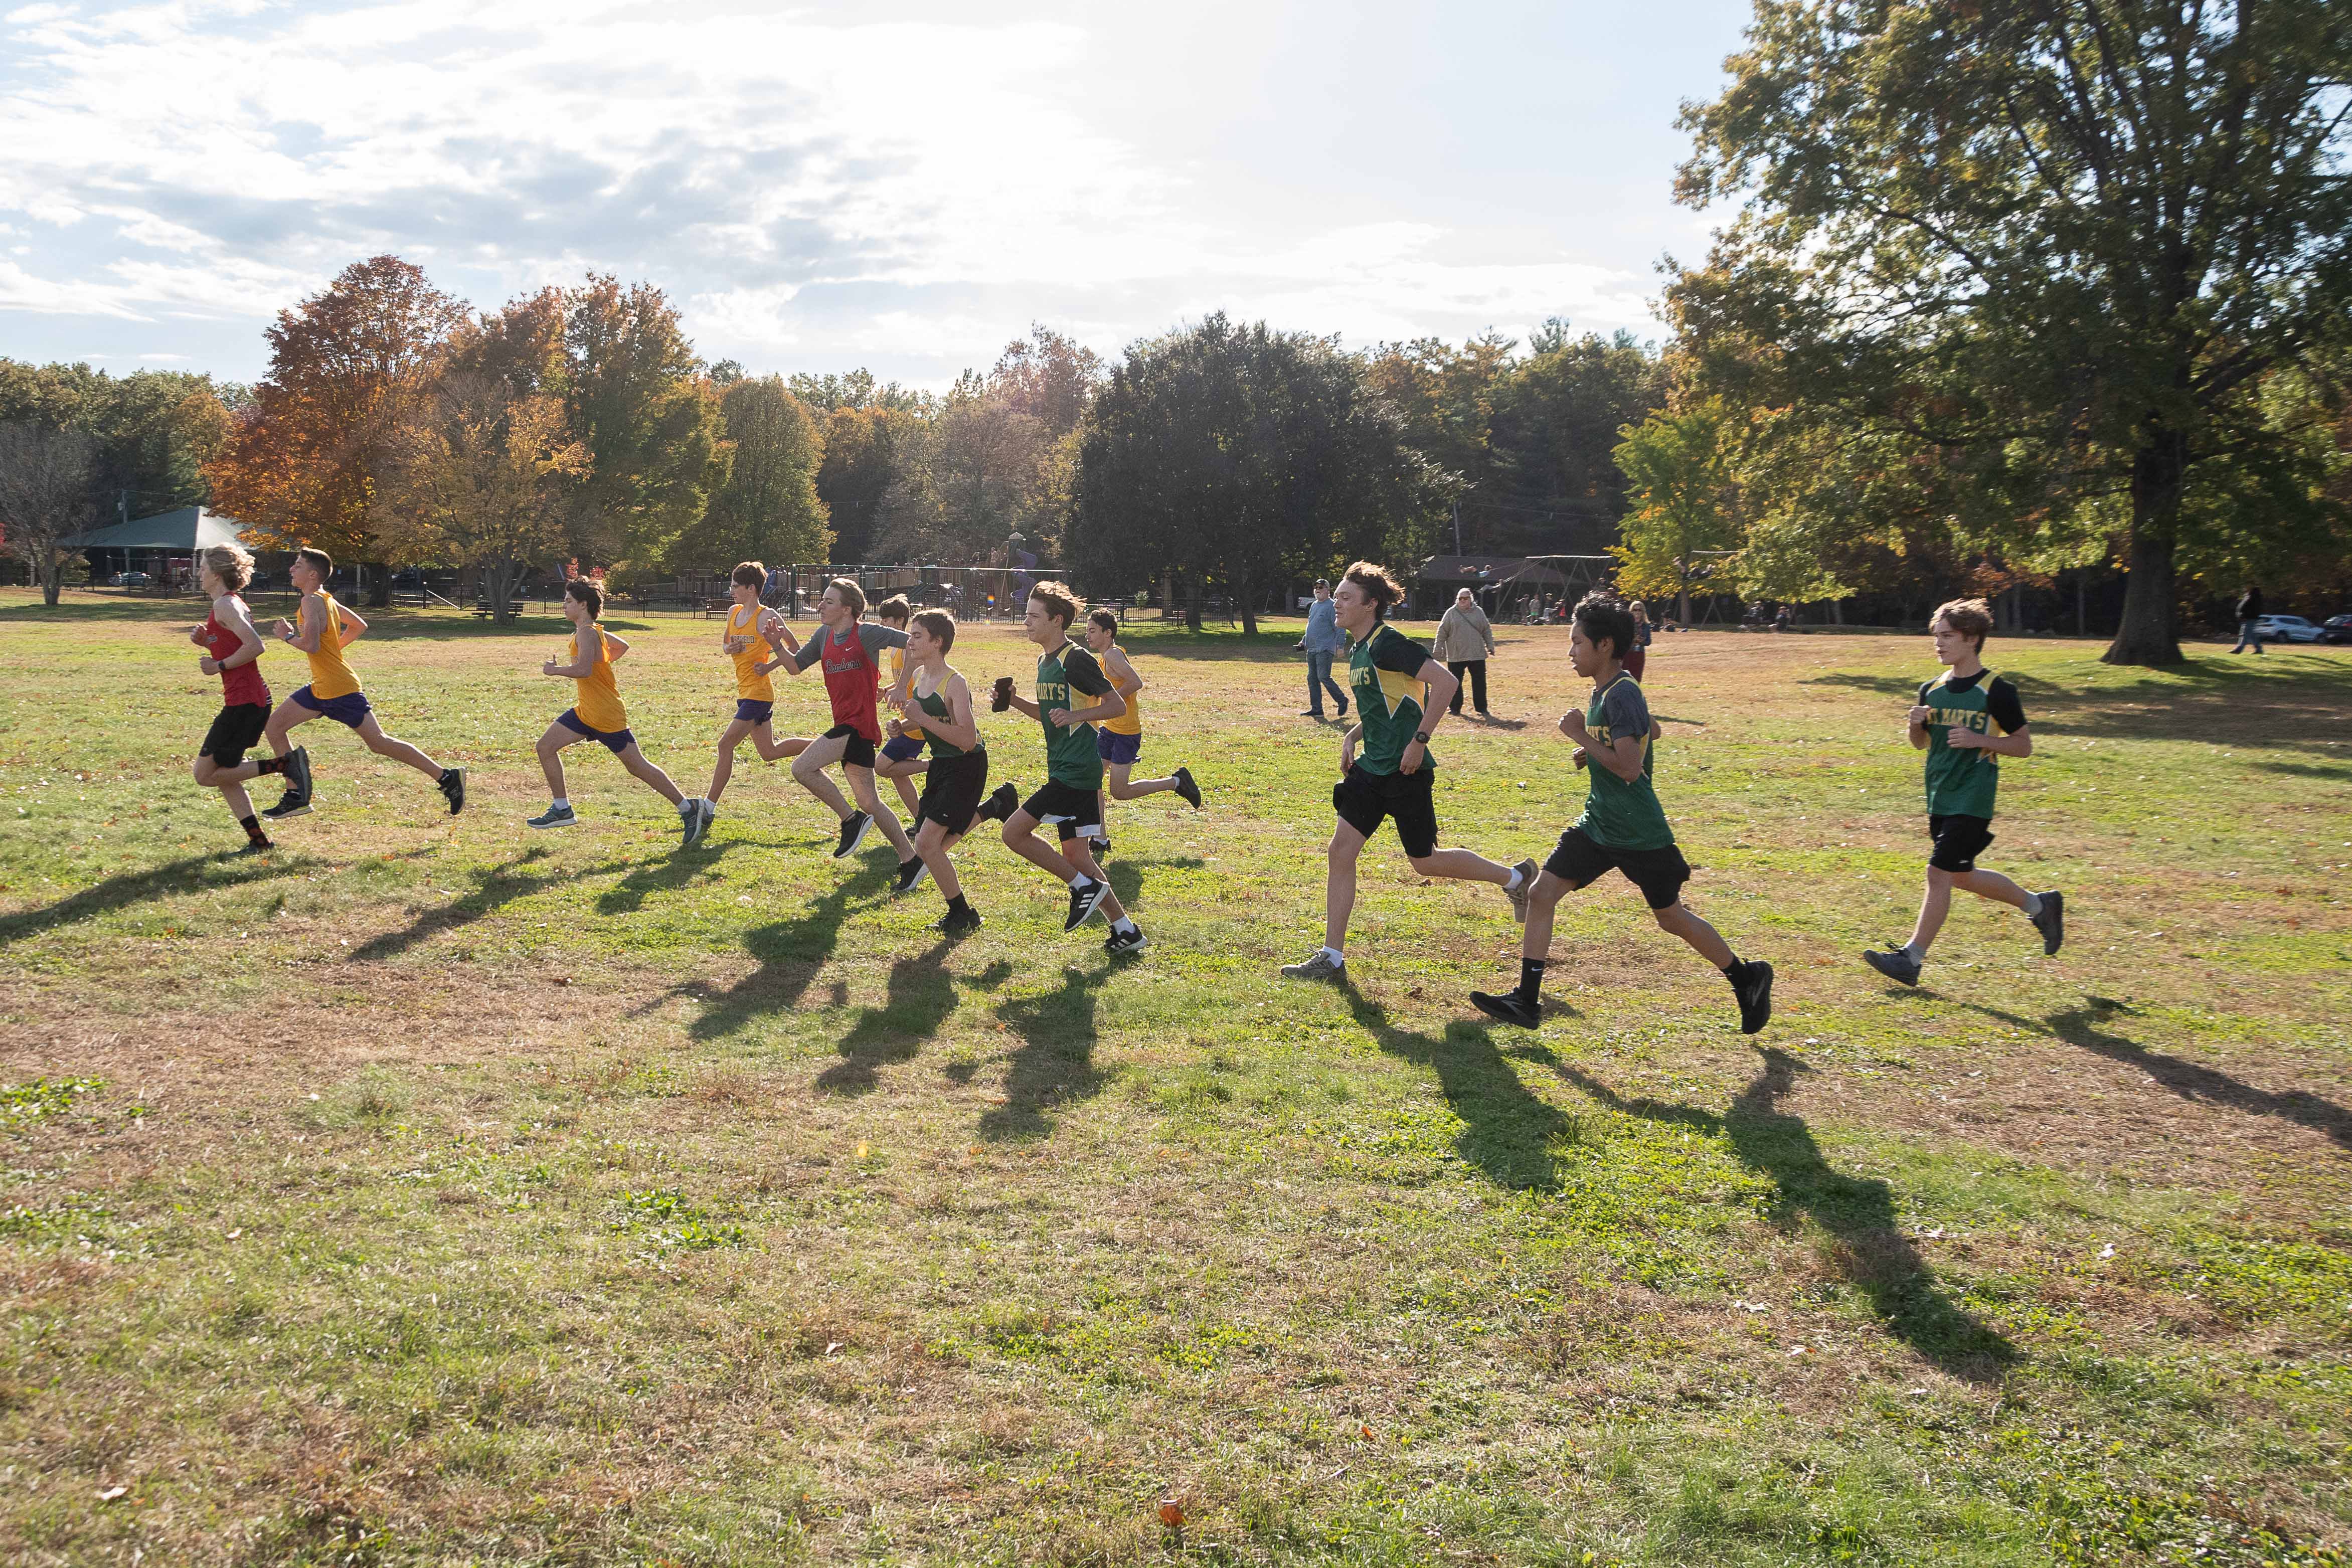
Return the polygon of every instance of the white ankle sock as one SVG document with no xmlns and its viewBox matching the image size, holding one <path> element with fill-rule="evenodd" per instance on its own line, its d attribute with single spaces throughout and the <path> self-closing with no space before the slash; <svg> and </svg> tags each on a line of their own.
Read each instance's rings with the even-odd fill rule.
<svg viewBox="0 0 2352 1568">
<path fill-rule="evenodd" d="M 1336 964 L 1344 964 L 1344 956 L 1341 950 L 1326 946 L 1320 949 L 1321 953 L 1327 956 Z"/>
<path fill-rule="evenodd" d="M 2029 894 L 2024 912 L 2029 918 L 2037 917 L 2042 909 L 2042 902 L 2039 894 Z"/>
<path fill-rule="evenodd" d="M 551 804 L 551 810 L 570 810 L 571 804 L 568 798 L 559 797 L 552 800 Z"/>
</svg>

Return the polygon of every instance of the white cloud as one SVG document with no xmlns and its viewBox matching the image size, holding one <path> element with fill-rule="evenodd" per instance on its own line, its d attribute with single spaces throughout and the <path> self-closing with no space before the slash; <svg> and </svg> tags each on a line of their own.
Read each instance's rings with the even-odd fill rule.
<svg viewBox="0 0 2352 1568">
<path fill-rule="evenodd" d="M 787 351 L 836 362 L 883 351 L 939 361 L 985 357 L 1034 318 L 1101 323 L 1106 347 L 1215 307 L 1358 339 L 1529 324 L 1563 310 L 1604 323 L 1640 319 L 1650 280 L 1562 256 L 1460 260 L 1441 225 L 1394 219 L 1314 231 L 1307 217 L 1225 211 L 1182 149 L 1149 149 L 1105 133 L 1085 111 L 1087 37 L 1063 24 L 847 20 L 629 4 L 394 0 L 319 13 L 184 0 L 157 6 L 23 6 L 0 26 L 13 90 L 0 97 L 0 216 L 43 226 L 32 260 L 0 265 L 0 309 L 142 320 L 207 317 L 255 324 L 360 256 L 394 249 L 482 300 L 596 267 L 654 279 L 681 301 L 706 352 L 748 359 Z"/>
</svg>

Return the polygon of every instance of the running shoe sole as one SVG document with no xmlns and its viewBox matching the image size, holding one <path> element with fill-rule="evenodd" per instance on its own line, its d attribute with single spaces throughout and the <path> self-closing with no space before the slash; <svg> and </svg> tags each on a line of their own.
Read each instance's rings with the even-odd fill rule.
<svg viewBox="0 0 2352 1568">
<path fill-rule="evenodd" d="M 1074 907 L 1072 915 L 1066 917 L 1065 933 L 1075 931 L 1095 916 L 1109 890 L 1108 883 L 1104 881 L 1092 882 L 1081 910 Z"/>
<path fill-rule="evenodd" d="M 525 825 L 536 830 L 547 830 L 578 825 L 579 820 L 575 813 L 560 818 L 551 820 L 543 817 L 528 819 Z"/>
<path fill-rule="evenodd" d="M 833 858 L 847 858 L 856 852 L 872 829 L 873 823 L 871 817 L 859 813 L 862 818 L 855 831 L 834 852 Z"/>
</svg>

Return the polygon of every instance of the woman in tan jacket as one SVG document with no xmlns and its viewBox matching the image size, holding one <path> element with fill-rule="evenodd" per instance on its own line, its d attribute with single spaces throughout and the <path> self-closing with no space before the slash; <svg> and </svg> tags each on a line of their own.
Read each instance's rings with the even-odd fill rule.
<svg viewBox="0 0 2352 1568">
<path fill-rule="evenodd" d="M 1443 615 L 1432 649 L 1432 657 L 1447 664 L 1458 682 L 1449 711 L 1460 714 L 1465 671 L 1476 714 L 1488 718 L 1486 661 L 1496 651 L 1491 624 L 1469 589 L 1459 590 L 1455 601 Z"/>
</svg>

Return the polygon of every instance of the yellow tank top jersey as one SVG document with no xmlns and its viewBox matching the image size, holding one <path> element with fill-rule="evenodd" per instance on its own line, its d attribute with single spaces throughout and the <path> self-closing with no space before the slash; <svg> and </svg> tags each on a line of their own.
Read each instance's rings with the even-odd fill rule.
<svg viewBox="0 0 2352 1568">
<path fill-rule="evenodd" d="M 903 648 L 882 648 L 878 656 L 880 673 L 878 685 L 881 695 L 886 698 L 896 687 L 904 667 L 906 652 Z M 923 735 L 923 727 L 910 715 L 900 716 L 901 731 L 910 737 Z"/>
<path fill-rule="evenodd" d="M 627 728 L 626 711 L 618 695 L 614 667 L 602 627 L 592 627 L 603 653 L 588 675 L 575 679 L 576 693 L 575 712 L 580 721 L 592 728 L 609 733 Z M 579 630 L 572 636 L 573 664 L 584 656 Z"/>
<path fill-rule="evenodd" d="M 1097 727 L 1105 732 L 1122 735 L 1139 735 L 1141 731 L 1139 701 L 1129 684 L 1113 677 L 1113 683 L 1128 705 L 1128 711 L 1118 718 L 1102 720 Z M 1114 643 L 1113 652 L 1125 653 Z"/>
<path fill-rule="evenodd" d="M 743 651 L 731 655 L 736 672 L 739 698 L 772 702 L 775 693 L 771 676 L 756 672 L 754 665 L 766 661 L 772 651 L 759 633 L 760 606 L 737 606 L 730 608 L 727 629 L 729 638 L 745 638 L 747 644 Z"/>
<path fill-rule="evenodd" d="M 316 651 L 307 654 L 310 674 L 310 687 L 313 695 L 322 699 L 349 695 L 361 690 L 360 683 L 344 660 L 341 641 L 342 612 L 331 595 L 321 591 L 319 596 L 324 610 L 324 624 Z"/>
</svg>

